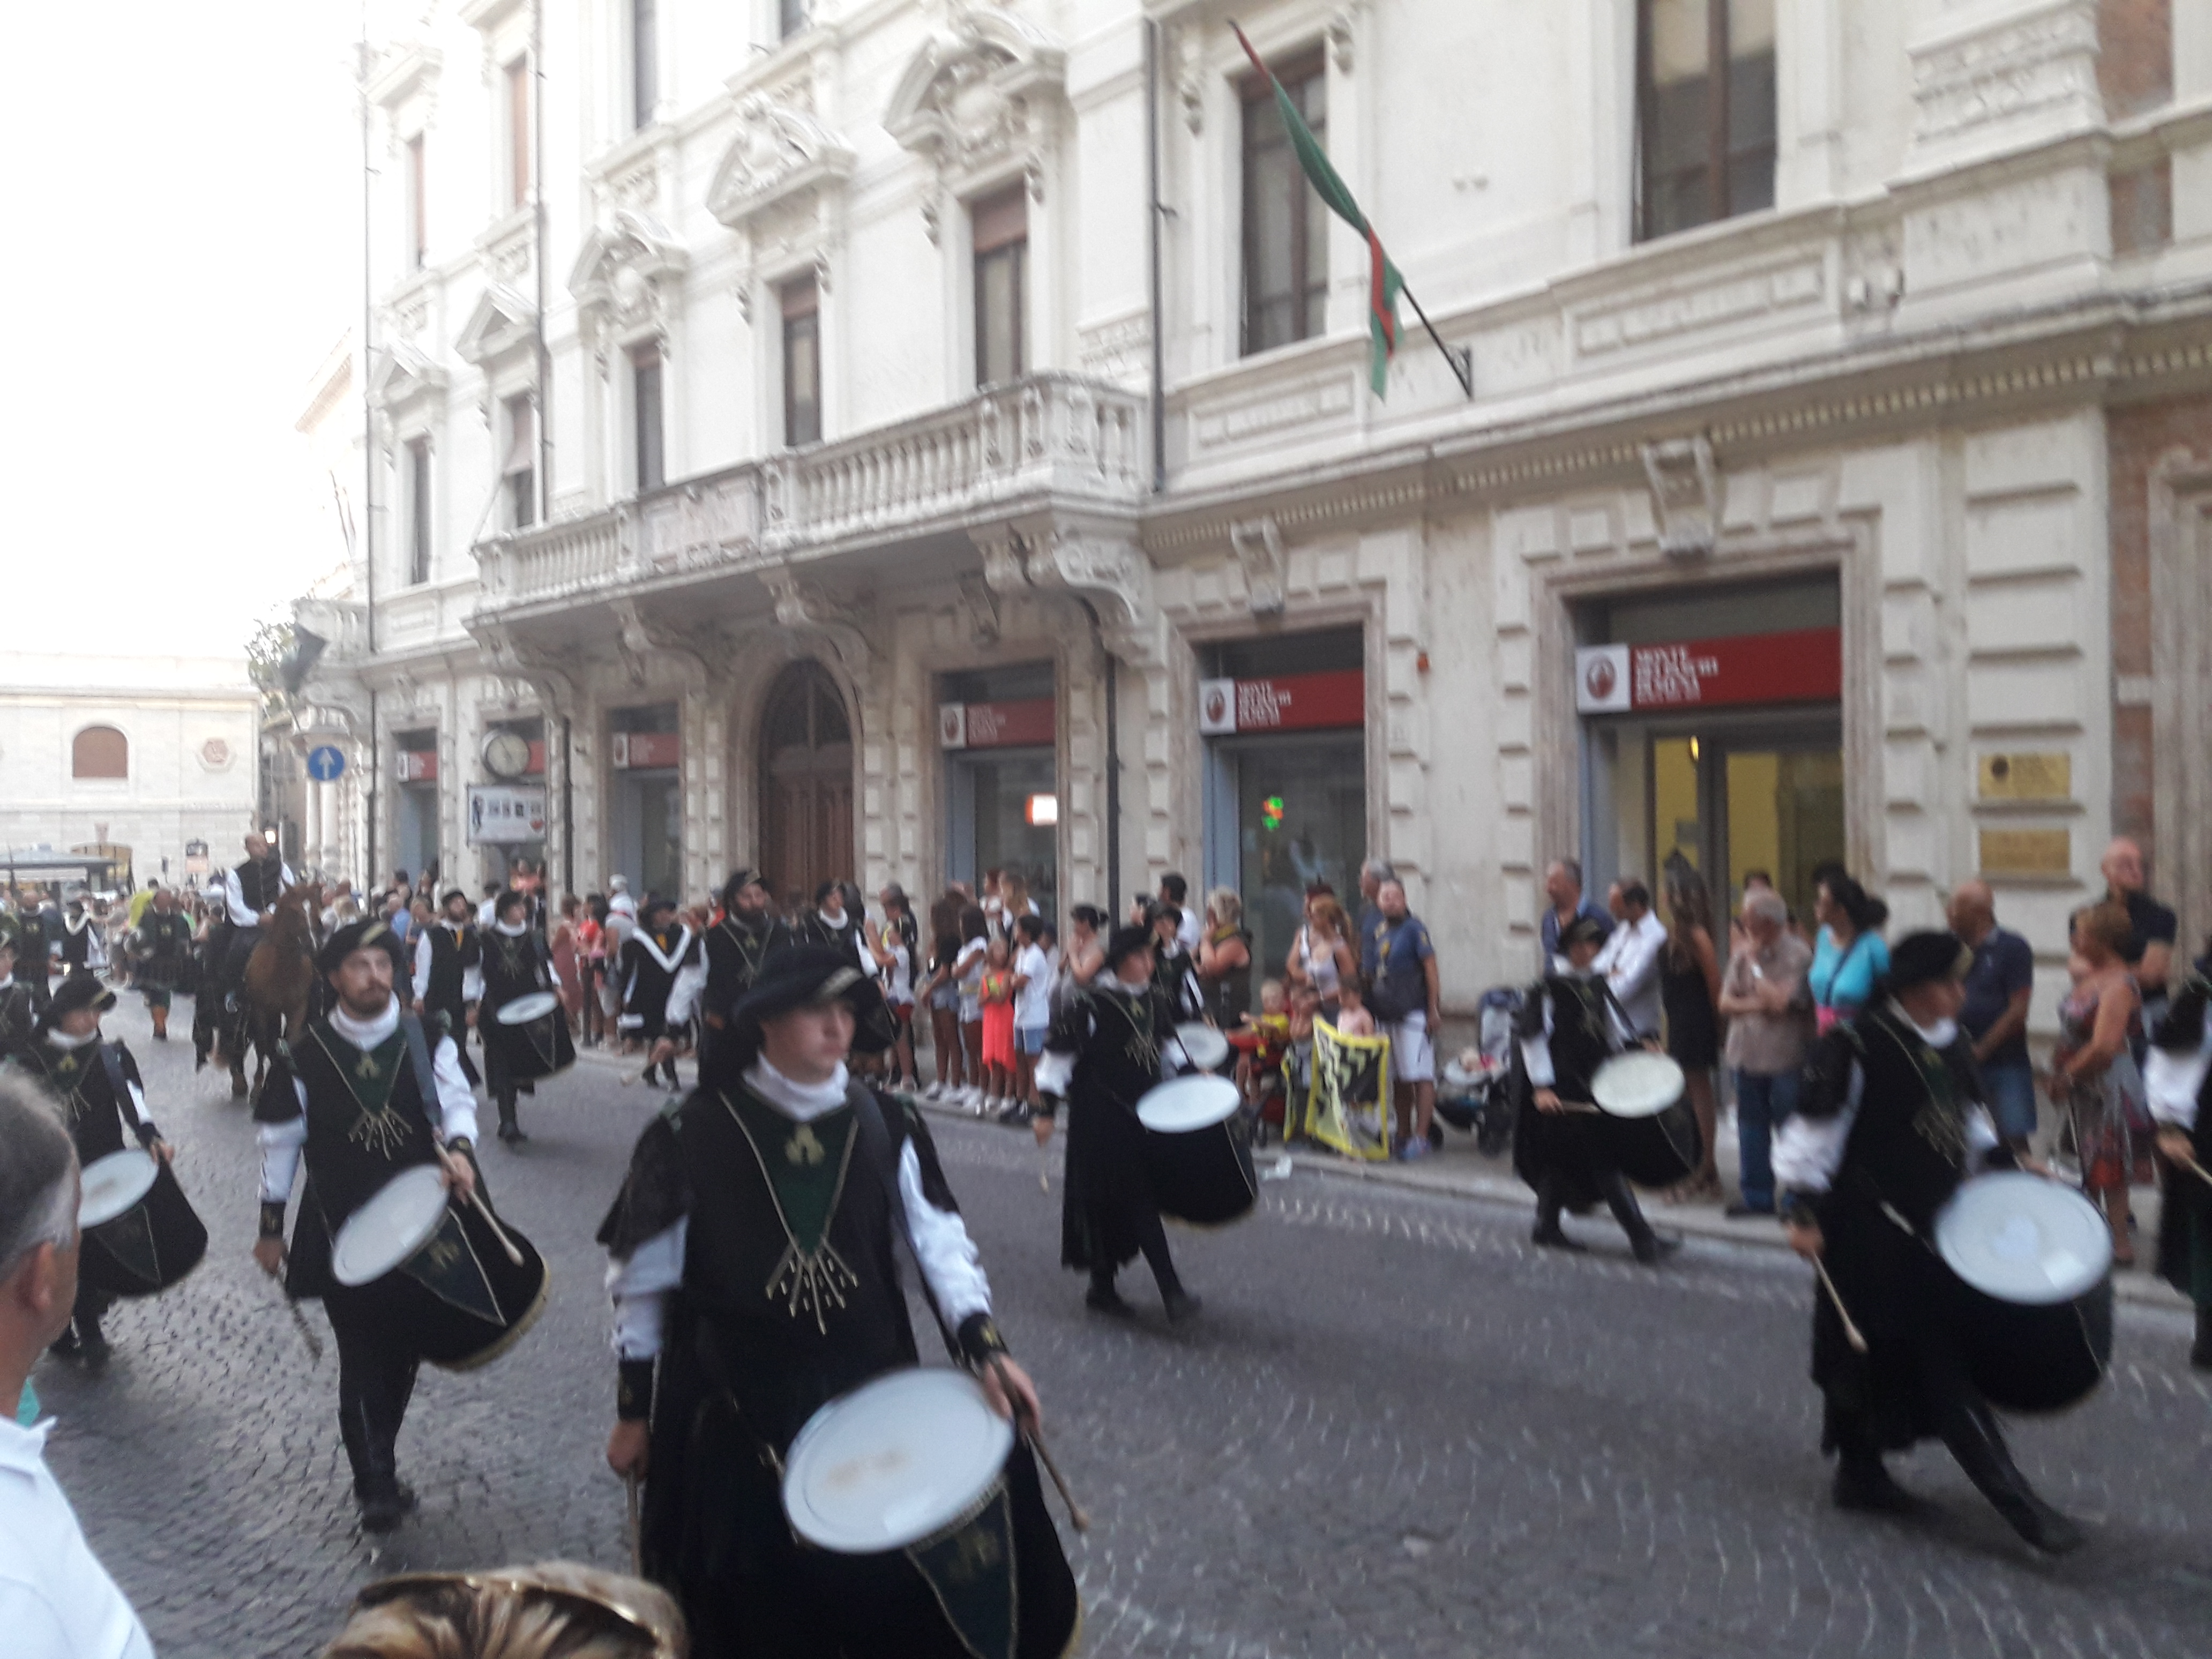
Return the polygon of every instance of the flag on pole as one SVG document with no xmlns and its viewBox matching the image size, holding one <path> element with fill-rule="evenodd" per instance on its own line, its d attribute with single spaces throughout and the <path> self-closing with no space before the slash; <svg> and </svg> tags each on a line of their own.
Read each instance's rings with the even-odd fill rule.
<svg viewBox="0 0 2212 1659">
<path fill-rule="evenodd" d="M 1377 236 L 1279 82 L 1265 64 L 1237 24 L 1230 25 L 1250 61 L 1269 86 L 1304 173 L 1328 208 L 1364 238 L 1370 255 L 1369 318 L 1370 337 L 1370 386 L 1376 397 L 1386 397 L 1388 368 L 1398 342 L 1397 299 L 1404 283 L 1401 274 L 1387 256 Z"/>
</svg>

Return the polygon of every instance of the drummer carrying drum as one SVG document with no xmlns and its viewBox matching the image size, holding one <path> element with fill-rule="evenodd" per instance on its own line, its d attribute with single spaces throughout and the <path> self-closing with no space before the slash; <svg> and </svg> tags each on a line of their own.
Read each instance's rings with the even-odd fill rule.
<svg viewBox="0 0 2212 1659">
<path fill-rule="evenodd" d="M 1923 1507 L 1886 1472 L 1883 1454 L 1939 1437 L 1972 1480 L 2025 1540 L 2048 1553 L 2068 1552 L 2083 1541 L 2076 1527 L 2039 1498 L 2014 1464 L 1988 1401 L 1971 1378 L 1963 1285 L 1936 1250 L 1936 1214 L 1972 1173 L 2013 1164 L 1985 1103 L 1968 1042 L 1957 1024 L 1972 951 L 1949 932 L 1919 932 L 1902 939 L 1864 1012 L 1819 1040 L 1799 1107 L 1781 1130 L 1772 1159 L 1790 1242 L 1798 1254 L 1819 1263 L 1832 1287 L 1815 1301 L 1812 1375 L 1826 1397 L 1822 1449 L 1838 1457 L 1832 1498 L 1839 1509 L 1910 1514 Z"/>
<path fill-rule="evenodd" d="M 280 1058 L 254 1104 L 261 1155 L 259 1228 L 253 1258 L 272 1277 L 289 1264 L 288 1294 L 322 1299 L 337 1344 L 339 1419 L 364 1530 L 389 1531 L 414 1504 L 414 1494 L 397 1480 L 395 1443 L 415 1382 L 422 1350 L 377 1284 L 343 1285 L 331 1275 L 331 1243 L 349 1217 L 398 1175 L 418 1166 L 438 1167 L 454 1197 L 465 1200 L 475 1187 L 476 1107 L 452 1036 L 440 1036 L 433 1050 L 417 1017 L 402 1011 L 393 989 L 403 947 L 382 921 L 362 920 L 336 932 L 315 964 L 335 995 L 331 1011 L 290 1045 L 289 1064 Z M 303 1154 L 308 1175 L 289 1252 L 283 1237 L 285 1210 Z"/>
<path fill-rule="evenodd" d="M 1515 1170 L 1537 1193 L 1537 1215 L 1531 1241 L 1540 1247 L 1581 1250 L 1559 1224 L 1563 1208 L 1581 1212 L 1605 1201 L 1626 1235 L 1637 1261 L 1653 1266 L 1680 1243 L 1656 1235 L 1645 1218 L 1629 1182 L 1612 1157 L 1594 1099 L 1593 1080 L 1604 1061 L 1636 1046 L 1636 1034 L 1604 977 L 1592 970 L 1607 929 L 1595 916 L 1580 916 L 1561 931 L 1559 942 L 1568 971 L 1547 974 L 1524 1000 L 1517 1053 L 1522 1078 L 1515 1132 Z"/>
<path fill-rule="evenodd" d="M 134 1142 L 165 1165 L 173 1160 L 174 1150 L 145 1114 L 145 1099 L 138 1067 L 125 1043 L 101 1041 L 100 1016 L 117 999 L 95 975 L 80 969 L 62 981 L 34 1026 L 31 1042 L 8 1062 L 38 1082 L 62 1108 L 82 1167 L 125 1149 L 124 1130 L 127 1125 Z M 90 1258 L 81 1267 L 72 1325 L 52 1347 L 58 1356 L 80 1358 L 89 1370 L 104 1369 L 111 1352 L 100 1324 L 120 1286 L 94 1234 L 86 1235 Z"/>
<path fill-rule="evenodd" d="M 501 1013 L 524 998 L 544 998 L 554 987 L 550 953 L 543 934 L 527 923 L 529 895 L 512 888 L 501 890 L 495 901 L 494 922 L 480 940 L 481 994 L 477 1026 L 485 1048 L 487 1082 L 498 1112 L 497 1138 L 511 1148 L 528 1139 L 519 1125 L 518 1097 L 524 1090 L 534 1093 L 533 1081 L 573 1061 L 573 1042 L 566 1030 L 565 1015 L 556 1002 L 546 1010 L 548 1046 L 556 1052 L 535 1056 L 530 1053 L 531 1032 L 526 1028 L 508 1028 Z"/>
<path fill-rule="evenodd" d="M 641 1553 L 647 1574 L 676 1592 L 691 1628 L 693 1659 L 931 1659 L 989 1650 L 1036 1659 L 1064 1652 L 1076 1625 L 1077 1595 L 1026 1448 L 1018 1443 L 1005 1469 L 1004 1526 L 956 1529 L 950 1548 L 842 1554 L 798 1544 L 787 1522 L 778 1478 L 799 1431 L 831 1400 L 918 1360 L 893 1246 L 904 1235 L 945 1334 L 998 1412 L 1035 1424 L 1037 1396 L 992 1322 L 990 1290 L 921 1116 L 848 1073 L 853 1046 L 887 1040 L 879 989 L 846 949 L 803 945 L 771 952 L 753 989 L 733 1006 L 698 1087 L 647 1127 L 599 1238 L 608 1248 L 619 1384 L 607 1461 L 619 1474 L 645 1478 Z M 999 1621 L 994 1640 L 971 1650 L 955 1621 L 986 1616 Z M 945 1578 L 949 1557 L 963 1582 Z"/>
</svg>

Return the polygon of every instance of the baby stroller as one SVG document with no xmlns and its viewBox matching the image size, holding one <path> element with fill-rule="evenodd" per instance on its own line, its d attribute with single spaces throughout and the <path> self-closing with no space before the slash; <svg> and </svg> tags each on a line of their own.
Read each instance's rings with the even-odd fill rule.
<svg viewBox="0 0 2212 1659">
<path fill-rule="evenodd" d="M 1507 1085 L 1514 1041 L 1523 1004 L 1523 992 L 1514 987 L 1497 987 L 1485 993 L 1479 1005 L 1477 1047 L 1465 1050 L 1443 1067 L 1437 1092 L 1437 1114 L 1453 1127 L 1476 1134 L 1478 1151 L 1486 1156 L 1500 1156 L 1511 1143 L 1513 1109 Z"/>
</svg>

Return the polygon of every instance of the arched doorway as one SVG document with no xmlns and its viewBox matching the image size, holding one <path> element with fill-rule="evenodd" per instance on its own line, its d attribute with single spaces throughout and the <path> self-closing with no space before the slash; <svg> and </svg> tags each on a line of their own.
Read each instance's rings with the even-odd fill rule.
<svg viewBox="0 0 2212 1659">
<path fill-rule="evenodd" d="M 822 881 L 854 878 L 854 833 L 851 729 L 839 691 L 821 664 L 808 659 L 786 667 L 773 684 L 762 720 L 760 745 L 761 864 L 774 898 L 793 909 L 805 905 Z"/>
</svg>

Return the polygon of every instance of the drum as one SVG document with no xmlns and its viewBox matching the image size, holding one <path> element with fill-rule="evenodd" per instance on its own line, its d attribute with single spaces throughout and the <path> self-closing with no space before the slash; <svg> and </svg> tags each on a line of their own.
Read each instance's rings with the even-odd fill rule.
<svg viewBox="0 0 2212 1659">
<path fill-rule="evenodd" d="M 786 1517 L 801 1543 L 854 1560 L 852 1593 L 866 1596 L 899 1553 L 920 1573 L 937 1608 L 970 1652 L 1042 1659 L 1069 1650 L 1079 1620 L 1079 1601 L 1026 1447 L 1018 1446 L 1012 1426 L 990 1408 L 981 1387 L 965 1370 L 917 1367 L 888 1372 L 820 1407 L 793 1440 L 784 1459 L 781 1494 Z"/>
<path fill-rule="evenodd" d="M 518 1230 L 503 1223 L 500 1229 L 524 1259 L 511 1262 L 489 1221 L 475 1205 L 453 1206 L 437 1166 L 424 1164 L 401 1171 L 352 1213 L 339 1229 L 331 1246 L 331 1271 L 339 1293 L 375 1304 L 397 1328 L 405 1331 L 421 1357 L 448 1370 L 468 1370 L 495 1360 L 525 1334 L 544 1308 L 550 1279 L 542 1257 Z"/>
<path fill-rule="evenodd" d="M 2094 1206 L 2075 1189 L 2023 1171 L 1999 1171 L 1964 1182 L 1935 1218 L 1936 1251 L 1963 1285 L 1960 1325 L 1971 1379 L 1992 1404 L 2017 1413 L 2053 1412 L 2077 1403 L 2097 1387 L 2111 1361 L 2113 1336 L 2111 1233 Z"/>
<path fill-rule="evenodd" d="M 197 1266 L 205 1252 L 209 1235 L 167 1166 L 144 1151 L 131 1147 L 96 1159 L 82 1170 L 79 1220 L 86 1244 L 80 1259 L 80 1276 L 95 1289 L 121 1297 L 152 1295 L 179 1281 Z"/>
<path fill-rule="evenodd" d="M 532 1082 L 567 1069 L 574 1063 L 574 1050 L 565 1013 L 555 992 L 541 991 L 514 999 L 497 1008 L 489 1034 L 508 1081 L 516 1084 Z"/>
<path fill-rule="evenodd" d="M 1138 1103 L 1137 1115 L 1146 1130 L 1144 1161 L 1161 1214 L 1198 1225 L 1218 1225 L 1243 1218 L 1256 1202 L 1256 1182 L 1247 1131 L 1239 1114 L 1240 1098 L 1233 1082 L 1201 1073 L 1177 1079 L 1149 1090 Z"/>
<path fill-rule="evenodd" d="M 1683 1180 L 1698 1167 L 1703 1147 L 1695 1117 L 1685 1097 L 1683 1069 L 1668 1055 L 1635 1049 L 1613 1057 L 1599 1067 L 1590 1086 L 1601 1115 L 1581 1119 L 1601 1158 L 1637 1184 L 1662 1188 Z"/>
<path fill-rule="evenodd" d="M 1180 1024 L 1175 1029 L 1176 1038 L 1181 1052 L 1198 1073 L 1215 1073 L 1230 1060 L 1231 1043 L 1218 1030 L 1202 1022 L 1194 1021 Z"/>
</svg>

